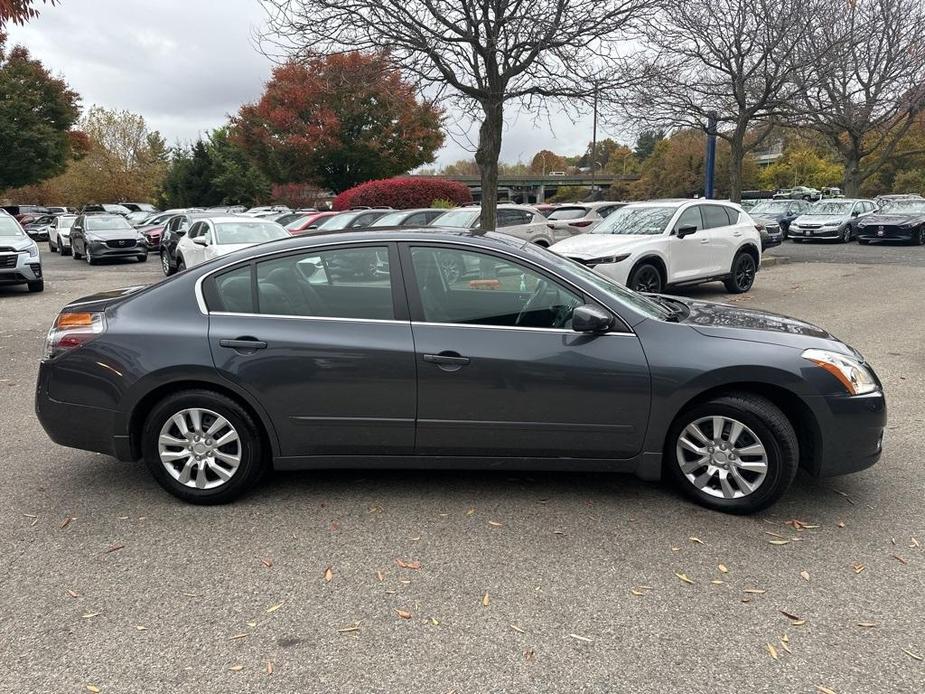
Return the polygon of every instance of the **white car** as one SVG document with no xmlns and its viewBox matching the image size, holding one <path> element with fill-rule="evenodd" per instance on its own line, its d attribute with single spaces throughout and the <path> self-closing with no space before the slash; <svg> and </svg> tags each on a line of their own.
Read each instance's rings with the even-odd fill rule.
<svg viewBox="0 0 925 694">
<path fill-rule="evenodd" d="M 281 225 L 270 221 L 239 216 L 227 216 L 201 219 L 192 224 L 188 232 L 178 241 L 176 254 L 178 270 L 186 269 L 223 255 L 264 242 L 292 237 Z"/>
<path fill-rule="evenodd" d="M 254 217 L 275 213 L 279 214 L 292 212 L 291 208 L 284 206 L 280 206 L 262 206 L 251 208 L 241 214 L 245 216 Z"/>
<path fill-rule="evenodd" d="M 556 236 L 553 230 L 549 228 L 547 220 L 539 211 L 530 206 L 507 204 L 497 206 L 496 230 L 548 248 L 558 240 L 571 235 L 563 232 L 560 236 Z M 481 208 L 477 206 L 470 206 L 447 211 L 430 222 L 430 226 L 447 228 L 479 229 Z"/>
<path fill-rule="evenodd" d="M 72 227 L 78 215 L 59 215 L 49 229 L 48 242 L 50 252 L 58 252 L 63 256 L 69 255 L 71 251 L 69 235 Z"/>
<path fill-rule="evenodd" d="M 669 286 L 693 284 L 721 280 L 729 292 L 740 293 L 750 290 L 761 261 L 761 241 L 758 229 L 752 219 L 736 204 L 710 200 L 658 200 L 627 205 L 613 212 L 590 233 L 572 237 L 553 246 L 551 250 L 594 269 L 599 273 L 637 291 L 659 293 Z"/>
<path fill-rule="evenodd" d="M 611 213 L 628 203 L 623 202 L 598 202 L 567 204 L 562 205 L 551 211 L 547 217 L 548 226 L 557 232 L 562 231 L 571 235 L 589 232 Z"/>
</svg>

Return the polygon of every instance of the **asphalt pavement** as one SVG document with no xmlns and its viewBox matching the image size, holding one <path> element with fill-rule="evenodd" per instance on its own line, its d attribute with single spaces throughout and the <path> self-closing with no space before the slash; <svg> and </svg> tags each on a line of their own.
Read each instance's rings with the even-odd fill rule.
<svg viewBox="0 0 925 694">
<path fill-rule="evenodd" d="M 687 293 L 786 313 L 821 324 L 862 351 L 876 367 L 889 395 L 890 421 L 882 462 L 857 475 L 818 481 L 801 475 L 781 503 L 756 517 L 731 517 L 696 507 L 661 485 L 609 474 L 351 471 L 278 474 L 233 506 L 206 508 L 187 506 L 162 492 L 142 466 L 57 446 L 48 440 L 33 414 L 33 388 L 46 330 L 64 302 L 96 291 L 158 280 L 157 263 L 94 266 L 44 253 L 47 291 L 33 296 L 21 288 L 0 288 L 0 435 L 5 473 L 0 499 L 0 680 L 8 692 L 114 692 L 704 692 L 925 692 L 925 470 L 925 310 L 925 248 L 787 245 L 773 253 L 791 260 L 761 272 L 752 293 L 730 298 L 717 283 Z M 871 250 L 884 259 L 865 263 Z"/>
</svg>

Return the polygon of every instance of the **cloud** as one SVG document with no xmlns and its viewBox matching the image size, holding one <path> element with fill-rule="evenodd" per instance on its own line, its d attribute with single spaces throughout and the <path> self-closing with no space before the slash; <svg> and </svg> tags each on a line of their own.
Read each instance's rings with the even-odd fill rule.
<svg viewBox="0 0 925 694">
<path fill-rule="evenodd" d="M 22 43 L 52 71 L 62 76 L 82 95 L 84 106 L 98 105 L 138 112 L 170 141 L 188 141 L 221 124 L 244 103 L 258 99 L 272 68 L 271 62 L 256 50 L 251 36 L 263 23 L 264 15 L 257 0 L 67 0 L 58 6 L 42 8 L 41 16 L 24 27 L 10 27 L 10 43 Z M 546 148 L 569 155 L 582 152 L 592 137 L 589 117 L 573 124 L 563 113 L 554 113 L 550 119 L 534 123 L 530 114 L 508 111 L 502 151 L 503 161 L 530 160 L 536 151 Z M 449 137 L 436 162 L 441 165 L 473 155 Z M 475 127 L 469 137 L 478 136 Z"/>
</svg>

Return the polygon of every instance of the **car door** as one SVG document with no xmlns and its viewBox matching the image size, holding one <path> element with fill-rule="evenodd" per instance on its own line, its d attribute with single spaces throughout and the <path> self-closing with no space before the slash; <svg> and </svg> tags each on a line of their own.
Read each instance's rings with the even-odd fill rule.
<svg viewBox="0 0 925 694">
<path fill-rule="evenodd" d="M 578 290 L 534 266 L 500 252 L 424 242 L 403 244 L 401 257 L 411 311 L 418 374 L 416 452 L 421 455 L 627 459 L 640 452 L 647 423 L 650 393 L 648 367 L 637 337 L 622 324 L 611 334 L 592 336 L 571 331 L 569 317 L 574 307 L 589 300 Z M 440 257 L 449 253 L 461 257 L 466 273 L 448 276 L 442 272 Z"/>
<path fill-rule="evenodd" d="M 398 266 L 397 259 L 384 265 L 376 275 L 349 275 L 331 272 L 331 268 L 365 267 L 364 258 L 396 254 L 393 244 L 368 243 L 329 246 L 276 255 L 217 274 L 203 287 L 210 313 L 209 337 L 215 365 L 220 374 L 244 388 L 266 409 L 278 436 L 282 457 L 354 454 L 376 455 L 379 465 L 388 455 L 413 453 L 416 398 L 416 380 L 414 347 L 400 277 L 389 268 Z"/>
<path fill-rule="evenodd" d="M 671 283 L 688 281 L 710 275 L 715 262 L 712 256 L 711 238 L 705 229 L 700 205 L 690 205 L 682 211 L 673 225 L 669 245 L 668 281 Z M 684 227 L 695 227 L 697 231 L 682 238 L 677 232 Z"/>
<path fill-rule="evenodd" d="M 70 232 L 70 237 L 72 252 L 75 251 L 79 254 L 85 252 L 84 232 L 85 216 L 81 215 L 75 221 Z"/>
<path fill-rule="evenodd" d="M 202 263 L 204 259 L 204 248 L 196 243 L 195 239 L 199 237 L 203 230 L 204 226 L 204 222 L 196 222 L 190 227 L 189 232 L 179 239 L 177 246 L 177 258 L 182 257 L 185 266 L 189 268 Z"/>
<path fill-rule="evenodd" d="M 705 232 L 710 242 L 709 270 L 706 274 L 711 276 L 716 274 L 729 272 L 732 266 L 732 262 L 744 236 L 743 228 L 739 225 L 739 213 L 723 205 L 705 204 L 700 207 L 704 220 Z"/>
</svg>

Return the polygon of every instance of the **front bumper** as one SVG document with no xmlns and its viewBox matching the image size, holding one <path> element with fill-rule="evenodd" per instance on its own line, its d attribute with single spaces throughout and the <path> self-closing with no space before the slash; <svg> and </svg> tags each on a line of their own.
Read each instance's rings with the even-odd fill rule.
<svg viewBox="0 0 925 694">
<path fill-rule="evenodd" d="M 571 259 L 620 284 L 626 285 L 628 281 L 628 276 L 632 266 L 632 260 L 628 258 L 617 263 L 604 263 L 593 265 L 589 265 L 586 259 L 574 256 L 570 256 Z"/>
<path fill-rule="evenodd" d="M 814 398 L 811 404 L 816 413 L 820 436 L 816 444 L 818 448 L 814 457 L 816 469 L 810 471 L 819 476 L 834 476 L 856 472 L 868 468 L 877 462 L 881 456 L 883 439 L 887 418 L 886 400 L 881 390 L 877 392 L 859 396 L 831 395 Z"/>
<path fill-rule="evenodd" d="M 138 241 L 131 241 L 130 245 L 115 247 L 108 244 L 115 242 L 99 241 L 95 240 L 88 242 L 88 247 L 91 253 L 94 258 L 135 257 L 148 254 L 148 248 L 146 244 Z"/>
<path fill-rule="evenodd" d="M 17 253 L 0 253 L 0 284 L 19 284 L 41 280 L 43 276 L 40 256 L 32 257 L 26 251 Z"/>
<path fill-rule="evenodd" d="M 837 239 L 841 237 L 844 227 L 830 227 L 809 229 L 797 228 L 791 226 L 788 231 L 789 238 L 804 238 L 826 240 L 833 239 Z"/>
<path fill-rule="evenodd" d="M 858 227 L 857 239 L 868 241 L 904 241 L 908 242 L 912 241 L 918 237 L 918 227 L 911 227 L 907 229 L 887 226 L 882 227 L 878 226 Z"/>
<path fill-rule="evenodd" d="M 49 237 L 48 231 L 47 229 L 37 230 L 26 230 L 26 234 L 34 241 L 47 241 Z"/>
</svg>

